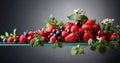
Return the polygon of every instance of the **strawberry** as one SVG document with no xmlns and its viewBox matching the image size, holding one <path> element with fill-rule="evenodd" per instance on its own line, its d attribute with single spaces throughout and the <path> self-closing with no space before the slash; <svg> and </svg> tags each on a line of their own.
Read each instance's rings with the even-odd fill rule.
<svg viewBox="0 0 120 63">
<path fill-rule="evenodd" d="M 7 39 L 7 43 L 12 43 L 14 39 L 12 38 L 14 37 L 10 37 Z"/>
<path fill-rule="evenodd" d="M 21 35 L 19 39 L 20 43 L 23 43 L 27 41 L 27 37 L 23 35 Z"/>
<path fill-rule="evenodd" d="M 97 24 L 95 24 L 92 26 L 93 30 L 99 30 L 99 25 Z"/>
<path fill-rule="evenodd" d="M 44 42 L 48 42 L 49 40 L 47 36 L 42 36 L 42 37 L 44 40 Z"/>
<path fill-rule="evenodd" d="M 119 36 L 115 33 L 113 33 L 110 38 L 111 39 L 117 39 L 118 37 Z"/>
<path fill-rule="evenodd" d="M 55 43 L 56 41 L 56 37 L 54 36 L 53 35 L 50 39 L 50 43 Z"/>
<path fill-rule="evenodd" d="M 84 31 L 88 30 L 92 30 L 92 26 L 91 26 L 87 24 L 83 24 L 82 28 Z"/>
<path fill-rule="evenodd" d="M 71 33 L 64 38 L 65 42 L 78 42 L 79 40 L 76 34 L 77 33 Z"/>
<path fill-rule="evenodd" d="M 61 42 L 65 39 L 61 36 L 58 36 L 58 41 L 62 41 Z"/>
<path fill-rule="evenodd" d="M 29 42 L 35 37 L 32 36 L 28 36 L 27 39 L 28 43 Z"/>
<path fill-rule="evenodd" d="M 21 37 L 17 35 L 15 38 L 18 39 Z"/>
<path fill-rule="evenodd" d="M 70 22 L 68 22 L 64 25 L 65 29 L 65 30 L 70 29 L 71 29 L 71 28 L 74 24 Z"/>
<path fill-rule="evenodd" d="M 81 36 L 84 34 L 84 30 L 83 32 L 82 28 L 79 28 L 79 32 L 78 32 L 80 37 Z"/>
<path fill-rule="evenodd" d="M 93 26 L 94 22 L 95 21 L 91 19 L 89 20 L 84 24 L 87 24 L 91 26 Z"/>
<path fill-rule="evenodd" d="M 102 36 L 102 40 L 106 40 L 107 41 L 108 40 L 107 36 Z"/>
<path fill-rule="evenodd" d="M 79 31 L 79 28 L 75 25 L 74 24 L 71 28 L 71 32 L 73 32 L 74 33 Z"/>
<path fill-rule="evenodd" d="M 111 36 L 111 33 L 110 32 L 106 32 L 105 36 L 106 35 L 108 39 L 109 40 Z"/>
<path fill-rule="evenodd" d="M 44 31 L 44 35 L 48 36 L 50 33 L 45 30 Z"/>
<path fill-rule="evenodd" d="M 30 31 L 28 32 L 28 36 L 32 36 L 33 37 L 34 36 L 34 32 Z"/>
<path fill-rule="evenodd" d="M 48 24 L 47 27 L 47 32 L 51 33 L 54 28 L 55 30 L 55 25 L 51 24 Z"/>
<path fill-rule="evenodd" d="M 83 42 L 88 42 L 88 41 L 90 38 L 93 39 L 93 34 L 90 32 L 85 32 L 83 38 Z"/>
<path fill-rule="evenodd" d="M 38 30 L 38 34 L 41 36 L 44 36 L 45 35 L 44 30 Z"/>
<path fill-rule="evenodd" d="M 99 30 L 97 34 L 100 38 L 102 36 L 104 35 L 104 31 L 103 30 Z"/>
<path fill-rule="evenodd" d="M 69 34 L 68 33 L 67 31 L 62 31 L 62 35 L 60 36 L 65 37 Z"/>
</svg>

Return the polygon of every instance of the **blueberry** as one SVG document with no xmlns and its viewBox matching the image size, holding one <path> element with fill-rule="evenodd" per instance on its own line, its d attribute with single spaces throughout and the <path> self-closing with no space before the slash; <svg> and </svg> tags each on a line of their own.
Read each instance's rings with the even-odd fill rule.
<svg viewBox="0 0 120 63">
<path fill-rule="evenodd" d="M 64 30 L 65 29 L 64 26 L 61 26 L 60 29 Z"/>
<path fill-rule="evenodd" d="M 118 43 L 120 43 L 120 39 L 119 38 Z"/>
<path fill-rule="evenodd" d="M 7 40 L 5 39 L 3 39 L 3 42 L 7 42 Z"/>
<path fill-rule="evenodd" d="M 61 29 L 60 32 L 65 31 Z"/>
<path fill-rule="evenodd" d="M 54 35 L 57 39 L 58 35 L 57 34 L 53 34 L 53 37 Z"/>
<path fill-rule="evenodd" d="M 56 33 L 56 29 L 54 29 L 53 28 L 52 33 Z"/>
<path fill-rule="evenodd" d="M 61 31 L 57 31 L 56 34 L 56 35 L 60 36 L 61 35 Z"/>
<path fill-rule="evenodd" d="M 19 42 L 18 39 L 14 39 L 14 42 Z"/>
<path fill-rule="evenodd" d="M 50 33 L 51 37 L 54 33 Z"/>
<path fill-rule="evenodd" d="M 48 35 L 48 38 L 52 37 L 50 36 L 52 35 Z"/>
<path fill-rule="evenodd" d="M 28 32 L 23 32 L 23 35 L 27 37 L 28 37 Z"/>
<path fill-rule="evenodd" d="M 69 29 L 66 30 L 68 31 L 66 32 L 71 33 L 71 30 Z"/>
</svg>

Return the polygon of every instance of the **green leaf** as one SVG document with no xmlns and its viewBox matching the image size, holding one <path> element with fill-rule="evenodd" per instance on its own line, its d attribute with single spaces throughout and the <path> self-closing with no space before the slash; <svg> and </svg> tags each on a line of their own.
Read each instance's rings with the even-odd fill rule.
<svg viewBox="0 0 120 63">
<path fill-rule="evenodd" d="M 89 46 L 90 50 L 92 51 L 96 51 L 96 46 Z"/>
<path fill-rule="evenodd" d="M 66 17 L 70 20 L 76 20 L 76 17 L 75 19 L 74 14 L 71 15 Z"/>
<path fill-rule="evenodd" d="M 6 36 L 2 35 L 0 37 L 1 39 L 5 39 L 3 38 Z"/>
<path fill-rule="evenodd" d="M 8 37 L 9 37 L 9 36 L 8 32 L 5 32 L 5 36 Z"/>
<path fill-rule="evenodd" d="M 40 46 L 44 46 L 44 41 L 42 37 L 40 35 L 36 34 L 35 33 L 35 37 L 30 41 L 30 46 L 32 47 L 36 47 L 40 45 Z"/>
<path fill-rule="evenodd" d="M 16 27 L 13 31 L 13 35 L 16 36 Z"/>
<path fill-rule="evenodd" d="M 100 45 L 106 46 L 107 42 L 106 40 L 102 40 L 100 43 Z"/>
<path fill-rule="evenodd" d="M 81 14 L 80 19 L 84 24 L 88 19 L 88 17 L 84 15 L 82 15 Z"/>
<path fill-rule="evenodd" d="M 79 43 L 76 47 L 76 48 L 80 48 L 80 47 Z"/>
<path fill-rule="evenodd" d="M 76 47 L 73 47 L 71 50 L 71 55 L 77 55 L 78 53 L 78 49 L 77 51 Z"/>
<path fill-rule="evenodd" d="M 82 48 L 80 48 L 79 51 L 80 54 L 84 54 L 84 49 Z"/>
<path fill-rule="evenodd" d="M 110 47 L 114 49 L 118 48 L 119 47 L 119 43 L 116 41 L 110 41 Z"/>
<path fill-rule="evenodd" d="M 53 44 L 53 46 L 51 47 L 55 48 L 59 47 L 60 48 L 64 47 L 63 46 L 61 42 L 57 41 Z"/>
<path fill-rule="evenodd" d="M 57 26 L 59 28 L 62 26 L 64 26 L 64 22 L 62 21 L 58 23 Z"/>
<path fill-rule="evenodd" d="M 91 39 L 88 40 L 88 45 L 92 45 L 93 44 L 93 40 Z"/>
</svg>

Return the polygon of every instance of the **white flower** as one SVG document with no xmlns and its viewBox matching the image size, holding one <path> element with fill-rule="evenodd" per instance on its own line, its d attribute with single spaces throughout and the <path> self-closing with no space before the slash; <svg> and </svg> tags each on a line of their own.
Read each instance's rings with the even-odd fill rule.
<svg viewBox="0 0 120 63">
<path fill-rule="evenodd" d="M 105 24 L 111 23 L 112 24 L 114 20 L 115 19 L 111 19 L 107 18 L 105 19 L 103 19 L 102 23 Z"/>
<path fill-rule="evenodd" d="M 85 15 L 85 13 L 84 9 L 82 9 L 80 10 L 79 8 L 75 10 L 74 11 L 75 14 Z"/>
<path fill-rule="evenodd" d="M 98 37 L 97 35 L 97 40 L 99 40 L 99 44 L 102 40 L 102 37 Z"/>
<path fill-rule="evenodd" d="M 80 9 L 78 7 L 75 11 L 74 9 L 74 13 L 80 13 Z"/>
</svg>

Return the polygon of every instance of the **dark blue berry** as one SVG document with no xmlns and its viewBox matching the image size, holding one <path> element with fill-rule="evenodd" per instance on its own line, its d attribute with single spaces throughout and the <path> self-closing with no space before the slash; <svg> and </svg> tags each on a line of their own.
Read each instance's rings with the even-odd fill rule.
<svg viewBox="0 0 120 63">
<path fill-rule="evenodd" d="M 19 42 L 19 40 L 17 39 L 12 40 L 15 42 L 13 43 Z"/>
<path fill-rule="evenodd" d="M 7 42 L 7 40 L 5 39 L 3 39 L 3 42 Z"/>
<path fill-rule="evenodd" d="M 52 35 L 48 35 L 48 38 L 52 37 L 50 36 Z"/>
<path fill-rule="evenodd" d="M 57 39 L 58 37 L 58 35 L 57 34 L 53 34 L 53 37 L 54 35 Z"/>
<path fill-rule="evenodd" d="M 56 34 L 56 35 L 60 36 L 61 35 L 61 31 L 57 31 Z"/>
<path fill-rule="evenodd" d="M 52 37 L 54 33 L 50 33 L 50 34 Z"/>
<path fill-rule="evenodd" d="M 71 30 L 69 29 L 66 30 L 68 31 L 66 32 L 71 33 Z"/>
<path fill-rule="evenodd" d="M 23 35 L 27 37 L 28 37 L 28 32 L 23 32 Z"/>
<path fill-rule="evenodd" d="M 56 29 L 54 29 L 53 28 L 52 33 L 56 33 Z"/>
</svg>

